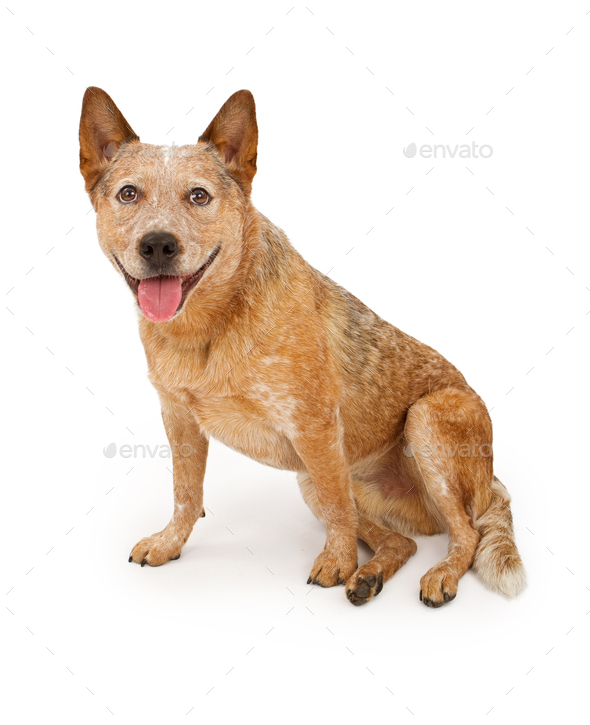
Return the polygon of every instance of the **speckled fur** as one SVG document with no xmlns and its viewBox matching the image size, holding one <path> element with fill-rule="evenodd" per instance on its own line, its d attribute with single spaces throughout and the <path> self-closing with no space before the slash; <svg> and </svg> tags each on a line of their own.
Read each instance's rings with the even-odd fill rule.
<svg viewBox="0 0 590 725">
<path fill-rule="evenodd" d="M 138 250 L 139 240 L 148 231 L 167 231 L 179 239 L 179 253 L 165 273 L 184 276 L 198 269 L 218 245 L 220 253 L 170 322 L 151 322 L 138 311 L 140 334 L 146 352 L 150 379 L 160 396 L 164 423 L 171 441 L 192 445 L 193 456 L 174 458 L 174 516 L 164 530 L 137 543 L 129 560 L 156 566 L 178 557 L 203 508 L 203 485 L 209 436 L 264 464 L 296 472 L 304 499 L 327 528 L 326 545 L 314 563 L 308 581 L 328 587 L 344 582 L 348 599 L 356 606 L 370 600 L 417 549 L 410 536 L 449 532 L 449 555 L 422 577 L 420 599 L 434 608 L 456 597 L 458 581 L 472 563 L 489 586 L 512 596 L 524 585 L 524 574 L 513 536 L 508 496 L 493 474 L 492 457 L 447 456 L 443 449 L 467 443 L 492 446 L 492 425 L 484 404 L 455 367 L 435 351 L 382 320 L 355 297 L 306 263 L 290 244 L 285 234 L 252 206 L 249 193 L 256 168 L 257 129 L 253 97 L 241 90 L 230 98 L 196 144 L 176 155 L 142 143 L 105 92 L 93 87 L 85 95 L 80 128 L 81 170 L 97 216 L 98 237 L 103 251 L 120 273 L 114 254 L 129 274 L 139 280 L 148 274 Z M 212 199 L 207 208 L 190 207 L 185 196 L 192 186 L 206 187 Z M 135 184 L 142 194 L 136 203 L 122 206 L 115 194 L 125 184 Z M 374 549 L 374 559 L 358 570 L 357 537 Z M 429 444 L 437 450 L 429 457 L 423 453 Z"/>
</svg>

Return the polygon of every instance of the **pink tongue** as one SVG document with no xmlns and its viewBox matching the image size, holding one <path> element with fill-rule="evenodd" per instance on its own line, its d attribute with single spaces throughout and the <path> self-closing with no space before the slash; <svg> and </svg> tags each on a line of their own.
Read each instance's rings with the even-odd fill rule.
<svg viewBox="0 0 590 725">
<path fill-rule="evenodd" d="M 174 315 L 181 301 L 182 295 L 182 281 L 180 276 L 164 276 L 140 280 L 138 290 L 138 300 L 143 313 L 149 320 L 161 322 L 170 320 Z"/>
</svg>

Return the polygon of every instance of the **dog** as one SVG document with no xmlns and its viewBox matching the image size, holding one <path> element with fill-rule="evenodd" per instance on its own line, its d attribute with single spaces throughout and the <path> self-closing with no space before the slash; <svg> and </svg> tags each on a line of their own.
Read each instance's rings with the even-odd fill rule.
<svg viewBox="0 0 590 725">
<path fill-rule="evenodd" d="M 448 555 L 421 578 L 419 599 L 433 609 L 455 599 L 459 580 L 472 565 L 488 587 L 512 597 L 525 586 L 525 572 L 514 538 L 509 494 L 493 472 L 492 424 L 485 404 L 457 369 L 440 354 L 380 318 L 354 296 L 308 264 L 290 244 L 285 233 L 254 208 L 250 196 L 257 165 L 258 129 L 253 95 L 245 89 L 232 94 L 194 145 L 173 148 L 143 144 L 107 93 L 92 86 L 84 94 L 80 125 L 80 169 L 97 218 L 97 234 L 102 250 L 129 287 L 137 304 L 140 335 L 145 349 L 150 380 L 159 394 L 164 425 L 171 444 L 190 446 L 191 455 L 173 458 L 174 514 L 165 529 L 136 543 L 128 561 L 156 566 L 178 558 L 199 516 L 204 516 L 203 485 L 210 436 L 263 464 L 295 472 L 305 502 L 326 528 L 326 544 L 314 562 L 307 582 L 327 587 L 344 584 L 348 600 L 356 606 L 369 602 L 417 549 L 411 536 L 449 533 Z M 361 539 L 375 554 L 359 569 L 356 540 Z"/>
</svg>

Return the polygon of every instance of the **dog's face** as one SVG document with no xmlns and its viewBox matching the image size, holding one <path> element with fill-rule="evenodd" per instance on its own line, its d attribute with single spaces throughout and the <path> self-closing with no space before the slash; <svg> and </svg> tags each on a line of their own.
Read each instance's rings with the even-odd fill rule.
<svg viewBox="0 0 590 725">
<path fill-rule="evenodd" d="M 221 287 L 230 279 L 242 257 L 243 233 L 252 181 L 256 171 L 257 130 L 253 97 L 248 91 L 239 91 L 226 102 L 197 144 L 180 147 L 153 146 L 141 142 L 108 95 L 99 88 L 90 88 L 85 92 L 80 127 L 80 168 L 97 215 L 97 230 L 101 248 L 129 285 L 145 317 L 155 322 L 165 322 L 182 313 L 188 299 L 199 289 L 204 293 Z"/>
</svg>

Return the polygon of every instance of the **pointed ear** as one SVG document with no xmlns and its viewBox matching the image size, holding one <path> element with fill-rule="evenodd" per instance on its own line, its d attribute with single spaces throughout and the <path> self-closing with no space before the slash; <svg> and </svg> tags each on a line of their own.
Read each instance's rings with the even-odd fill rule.
<svg viewBox="0 0 590 725">
<path fill-rule="evenodd" d="M 104 170 L 123 142 L 139 138 L 135 133 L 108 94 L 100 88 L 94 87 L 89 87 L 84 94 L 79 132 L 80 152 L 80 169 L 85 181 L 86 191 L 89 192 L 100 173 Z"/>
<path fill-rule="evenodd" d="M 199 140 L 212 142 L 219 152 L 227 167 L 239 180 L 248 195 L 251 191 L 252 180 L 256 172 L 256 165 L 258 134 L 254 98 L 249 90 L 240 90 L 234 94 L 227 100 Z"/>
</svg>

